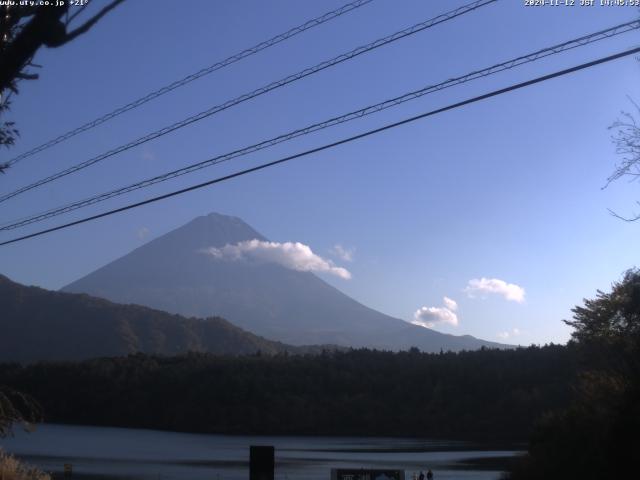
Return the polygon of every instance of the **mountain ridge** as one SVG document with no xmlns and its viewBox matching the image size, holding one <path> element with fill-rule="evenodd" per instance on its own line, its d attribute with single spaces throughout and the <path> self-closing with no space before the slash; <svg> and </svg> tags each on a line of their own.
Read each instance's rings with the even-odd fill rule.
<svg viewBox="0 0 640 480">
<path fill-rule="evenodd" d="M 0 274 L 0 303 L 3 309 L 0 319 L 0 362 L 71 361 L 102 357 L 121 356 L 137 353 L 176 355 L 191 352 L 202 352 L 225 355 L 252 354 L 259 352 L 267 354 L 290 353 L 317 353 L 330 346 L 295 347 L 268 340 L 243 330 L 220 317 L 198 318 L 189 318 L 133 304 L 124 305 L 87 295 L 52 291 L 33 286 L 23 286 Z"/>
<path fill-rule="evenodd" d="M 482 347 L 511 348 L 506 345 L 477 339 L 470 336 L 454 336 L 417 326 L 366 307 L 308 271 L 297 271 L 269 262 L 220 261 L 203 253 L 204 249 L 222 247 L 253 239 L 268 241 L 265 237 L 239 218 L 213 213 L 194 219 L 181 227 L 157 238 L 64 287 L 61 291 L 90 294 L 120 303 L 136 303 L 172 313 L 198 317 L 217 315 L 229 320 L 233 324 L 262 336 L 294 345 L 317 344 L 333 344 L 357 348 L 362 347 L 395 350 L 417 347 L 425 351 L 476 349 Z"/>
</svg>

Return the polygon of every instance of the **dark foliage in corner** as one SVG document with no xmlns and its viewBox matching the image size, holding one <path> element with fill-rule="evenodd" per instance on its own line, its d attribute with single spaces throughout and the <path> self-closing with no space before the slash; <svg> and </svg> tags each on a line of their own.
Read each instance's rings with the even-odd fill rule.
<svg viewBox="0 0 640 480">
<path fill-rule="evenodd" d="M 38 2 L 8 2 L 0 7 L 0 118 L 9 108 L 11 94 L 18 94 L 18 81 L 38 79 L 38 74 L 34 73 L 29 67 L 40 67 L 31 62 L 39 49 L 45 46 L 51 48 L 60 47 L 86 33 L 108 13 L 125 0 L 112 0 L 99 11 L 74 29 L 70 25 L 85 7 L 76 8 L 75 14 L 69 15 L 70 2 L 61 2 L 38 6 Z M 19 134 L 13 121 L 2 121 L 0 125 L 0 146 L 10 147 L 14 144 Z M 0 164 L 0 173 L 4 173 L 9 164 Z"/>
<path fill-rule="evenodd" d="M 579 357 L 580 373 L 575 388 L 574 399 L 569 408 L 544 417 L 532 436 L 528 455 L 516 465 L 510 476 L 512 480 L 580 478 L 584 480 L 608 478 L 630 478 L 628 472 L 640 472 L 640 435 L 640 324 L 640 270 L 629 270 L 620 282 L 614 284 L 610 293 L 598 292 L 594 300 L 585 300 L 584 305 L 574 308 L 574 320 L 566 322 L 573 327 L 573 345 Z"/>
<path fill-rule="evenodd" d="M 30 396 L 15 390 L 9 387 L 0 386 L 0 438 L 10 435 L 15 424 L 20 424 L 28 430 L 32 424 L 42 420 L 42 410 L 39 404 Z"/>
</svg>

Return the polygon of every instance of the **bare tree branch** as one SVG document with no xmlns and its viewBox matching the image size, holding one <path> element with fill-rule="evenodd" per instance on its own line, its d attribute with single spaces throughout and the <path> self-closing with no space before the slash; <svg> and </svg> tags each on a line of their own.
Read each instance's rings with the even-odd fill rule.
<svg viewBox="0 0 640 480">
<path fill-rule="evenodd" d="M 621 161 L 615 165 L 613 173 L 609 176 L 603 189 L 608 187 L 611 183 L 624 177 L 630 177 L 631 181 L 636 181 L 640 176 L 640 120 L 640 105 L 631 98 L 627 97 L 635 109 L 634 113 L 622 111 L 620 117 L 608 129 L 614 131 L 611 140 L 615 147 L 616 154 L 622 157 Z M 640 220 L 640 214 L 633 213 L 630 217 L 623 216 L 610 209 L 609 210 L 610 214 L 619 219 L 628 222 L 634 222 Z"/>
<path fill-rule="evenodd" d="M 68 27 L 72 21 L 79 15 L 85 11 L 87 4 L 85 4 L 78 8 L 76 12 L 69 17 L 66 23 L 66 24 Z"/>
<path fill-rule="evenodd" d="M 615 131 L 611 138 L 612 143 L 616 146 L 616 154 L 622 155 L 622 161 L 616 165 L 614 171 L 608 178 L 604 188 L 608 186 L 614 181 L 619 179 L 627 175 L 636 175 L 632 172 L 640 167 L 640 126 L 634 115 L 628 112 L 622 111 L 621 114 L 624 119 L 618 119 L 608 128 Z M 633 99 L 629 99 L 640 117 L 640 106 Z"/>
<path fill-rule="evenodd" d="M 39 76 L 38 74 L 26 73 L 19 73 L 16 78 L 19 79 L 30 80 L 34 80 L 39 78 Z"/>
<path fill-rule="evenodd" d="M 78 36 L 87 32 L 96 23 L 110 11 L 115 8 L 125 0 L 115 0 L 106 6 L 95 15 L 88 20 L 82 25 L 73 31 L 66 34 L 65 41 L 62 43 L 66 43 L 74 39 Z"/>
<path fill-rule="evenodd" d="M 618 214 L 614 211 L 610 209 L 608 209 L 609 213 L 616 218 L 617 218 L 626 222 L 634 222 L 638 220 L 640 220 L 640 214 L 634 214 L 633 216 L 629 217 L 624 217 Z"/>
</svg>

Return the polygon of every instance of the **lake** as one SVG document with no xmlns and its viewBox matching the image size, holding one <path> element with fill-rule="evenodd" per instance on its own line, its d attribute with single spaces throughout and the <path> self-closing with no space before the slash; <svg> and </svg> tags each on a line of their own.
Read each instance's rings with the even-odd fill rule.
<svg viewBox="0 0 640 480">
<path fill-rule="evenodd" d="M 422 439 L 367 437 L 347 437 L 237 436 L 181 433 L 136 429 L 44 424 L 31 434 L 17 429 L 13 438 L 0 439 L 0 447 L 48 472 L 61 473 L 65 463 L 73 464 L 73 479 L 91 478 L 175 480 L 179 479 L 202 480 L 248 480 L 249 445 L 274 445 L 276 458 L 275 475 L 277 480 L 329 480 L 331 468 L 349 468 L 405 469 L 407 480 L 411 480 L 413 473 L 431 468 L 437 480 L 469 479 L 488 480 L 498 479 L 509 459 L 522 452 L 515 449 L 492 450 L 473 443 Z"/>
</svg>

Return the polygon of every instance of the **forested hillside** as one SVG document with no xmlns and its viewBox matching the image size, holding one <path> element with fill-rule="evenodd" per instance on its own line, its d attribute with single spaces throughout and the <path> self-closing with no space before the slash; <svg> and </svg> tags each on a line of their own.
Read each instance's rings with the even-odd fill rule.
<svg viewBox="0 0 640 480">
<path fill-rule="evenodd" d="M 204 319 L 188 318 L 136 305 L 122 305 L 83 294 L 62 293 L 20 285 L 0 275 L 0 361 L 30 362 L 44 360 L 80 360 L 104 356 L 117 356 L 140 352 L 171 355 L 195 351 L 234 355 L 261 352 L 272 354 L 285 351 L 298 352 L 314 351 L 314 348 L 292 347 L 251 334 L 218 317 Z"/>
<path fill-rule="evenodd" d="M 526 439 L 537 417 L 569 403 L 569 387 L 575 374 L 574 354 L 570 347 L 547 346 L 513 350 L 482 350 L 473 352 L 428 354 L 414 350 L 399 353 L 359 350 L 302 356 L 296 355 L 225 357 L 201 354 L 172 357 L 137 355 L 121 358 L 108 358 L 75 363 L 48 363 L 26 366 L 0 365 L 0 382 L 32 395 L 43 405 L 46 421 L 204 432 L 255 434 L 311 434 L 413 436 L 490 439 Z"/>
</svg>

